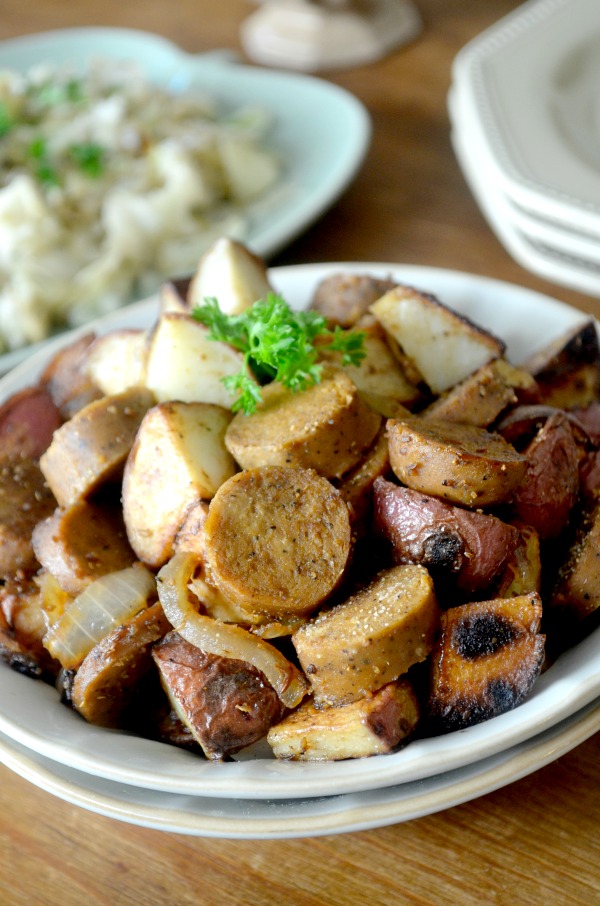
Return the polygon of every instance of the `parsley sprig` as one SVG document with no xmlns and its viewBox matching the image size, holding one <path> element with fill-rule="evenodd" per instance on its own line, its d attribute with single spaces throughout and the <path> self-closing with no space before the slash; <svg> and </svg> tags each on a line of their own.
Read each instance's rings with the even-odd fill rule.
<svg viewBox="0 0 600 906">
<path fill-rule="evenodd" d="M 227 315 L 220 308 L 216 298 L 206 298 L 203 304 L 193 309 L 192 315 L 209 329 L 209 339 L 225 342 L 244 354 L 244 363 L 239 372 L 223 379 L 224 385 L 236 398 L 232 407 L 233 411 L 241 410 L 249 416 L 262 400 L 260 385 L 276 380 L 293 392 L 302 391 L 321 380 L 322 364 L 318 362 L 319 350 L 323 348 L 341 353 L 341 365 L 359 364 L 365 354 L 363 348 L 364 334 L 358 331 L 348 332 L 338 327 L 331 331 L 324 317 L 315 311 L 297 311 L 292 309 L 279 294 L 269 293 L 265 298 L 257 301 L 239 315 Z"/>
</svg>

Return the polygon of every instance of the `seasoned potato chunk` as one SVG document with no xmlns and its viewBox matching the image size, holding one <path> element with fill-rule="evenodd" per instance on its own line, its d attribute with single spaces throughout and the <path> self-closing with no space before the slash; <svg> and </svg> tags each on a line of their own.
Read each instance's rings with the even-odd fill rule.
<svg viewBox="0 0 600 906">
<path fill-rule="evenodd" d="M 142 385 L 147 341 L 147 334 L 145 330 L 124 329 L 112 331 L 97 338 L 89 347 L 82 367 L 89 378 L 106 396 L 121 393 L 130 388 Z"/>
<path fill-rule="evenodd" d="M 577 620 L 583 620 L 600 607 L 600 503 L 597 499 L 594 507 L 590 511 L 585 513 L 561 570 L 550 600 L 551 607 L 560 611 Z"/>
<path fill-rule="evenodd" d="M 445 731 L 460 729 L 483 721 L 512 709 L 522 702 L 529 693 L 542 668 L 544 658 L 545 636 L 539 633 L 542 610 L 539 594 L 531 594 L 468 604 L 448 609 L 442 614 L 440 636 L 432 655 L 432 677 L 429 704 L 429 713 L 435 729 Z"/>
<path fill-rule="evenodd" d="M 535 396 L 537 385 L 532 376 L 526 370 L 516 368 L 503 358 L 498 358 L 486 364 L 444 394 L 428 406 L 421 414 L 425 417 L 486 427 L 493 423 L 506 407 L 516 404 L 521 396 Z"/>
<path fill-rule="evenodd" d="M 428 385 L 435 394 L 439 394 L 458 383 L 489 361 L 502 355 L 504 351 L 504 343 L 489 333 L 444 305 L 434 297 L 406 286 L 397 286 L 372 305 L 371 311 L 414 363 Z"/>
<path fill-rule="evenodd" d="M 153 406 L 143 419 L 125 467 L 123 479 L 123 512 L 129 540 L 138 557 L 149 566 L 160 567 L 172 556 L 174 540 L 185 519 L 188 510 L 199 501 L 212 498 L 219 486 L 237 471 L 236 464 L 224 445 L 225 432 L 231 417 L 229 410 L 209 404 L 176 402 Z"/>
<path fill-rule="evenodd" d="M 562 335 L 532 356 L 524 365 L 535 378 L 539 388 L 541 401 L 559 408 L 571 409 L 588 404 L 600 398 L 600 347 L 596 325 L 594 319 L 589 319 Z"/>
<path fill-rule="evenodd" d="M 502 437 L 475 426 L 421 418 L 417 416 L 408 416 L 401 419 L 388 419 L 387 428 L 391 467 L 399 480 L 412 489 L 446 499 L 451 502 L 474 508 L 502 503 L 511 497 L 525 476 L 526 460 Z"/>
<path fill-rule="evenodd" d="M 143 378 L 143 385 L 151 391 L 158 402 L 177 400 L 188 402 L 203 402 L 230 408 L 235 398 L 224 386 L 222 378 L 239 372 L 244 364 L 243 355 L 227 344 L 210 340 L 208 329 L 189 315 L 176 312 L 166 312 L 160 316 L 148 339 Z"/>
<path fill-rule="evenodd" d="M 134 700 L 142 679 L 154 668 L 151 653 L 152 645 L 165 635 L 171 627 L 163 612 L 161 604 L 157 603 L 141 611 L 130 620 L 110 632 L 87 654 L 76 673 L 72 687 L 71 698 L 74 708 L 87 720 L 98 725 L 116 728 L 124 726 L 131 717 L 126 712 Z"/>
<path fill-rule="evenodd" d="M 341 705 L 364 697 L 406 673 L 412 665 L 425 660 L 432 647 L 439 620 L 439 612 L 431 577 L 424 567 L 416 565 L 402 565 L 383 572 L 365 588 L 331 610 L 322 612 L 295 633 L 292 639 L 302 667 L 313 689 L 317 706 Z"/>
<path fill-rule="evenodd" d="M 324 371 L 323 380 L 300 393 L 294 393 L 275 382 L 263 388 L 263 402 L 253 414 L 248 416 L 240 412 L 235 415 L 226 433 L 226 445 L 240 466 L 245 469 L 268 465 L 311 468 L 327 478 L 338 478 L 358 464 L 363 453 L 373 442 L 380 428 L 382 420 L 363 400 L 354 384 L 342 370 L 331 368 Z"/>
<path fill-rule="evenodd" d="M 153 648 L 152 654 L 160 672 L 162 683 L 174 709 L 180 718 L 189 728 L 209 759 L 220 759 L 233 754 L 264 737 L 270 726 L 281 718 L 282 710 L 278 696 L 261 673 L 249 664 L 239 660 L 206 653 L 185 640 L 175 632 L 171 632 Z"/>
<path fill-rule="evenodd" d="M 190 309 L 202 305 L 205 299 L 212 297 L 218 299 L 220 309 L 230 315 L 239 314 L 255 302 L 266 297 L 272 290 L 264 261 L 239 242 L 228 237 L 219 237 L 201 257 L 187 292 L 187 303 Z"/>
<path fill-rule="evenodd" d="M 278 618 L 309 613 L 329 596 L 341 580 L 350 554 L 350 525 L 347 507 L 338 491 L 326 480 L 311 470 L 269 466 L 240 472 L 223 484 L 211 502 L 204 526 L 205 547 L 209 578 L 228 599 L 250 613 L 264 613 Z"/>
<path fill-rule="evenodd" d="M 495 580 L 514 550 L 519 537 L 517 529 L 494 516 L 466 509 L 379 478 L 374 483 L 374 519 L 376 528 L 392 544 L 393 556 L 397 563 L 411 562 L 423 565 L 446 587 L 469 594 L 482 594 Z"/>
<path fill-rule="evenodd" d="M 105 482 L 120 480 L 124 465 L 143 417 L 154 401 L 151 393 L 142 388 L 132 388 L 120 394 L 104 397 L 87 405 L 55 432 L 52 442 L 40 459 L 40 467 L 60 506 L 66 507 L 83 498 L 87 498 Z"/>
<path fill-rule="evenodd" d="M 277 758 L 307 761 L 334 760 L 365 757 L 390 752 L 408 738 L 415 729 L 419 718 L 419 704 L 411 684 L 405 679 L 388 684 L 371 695 L 338 707 L 316 708 L 311 700 L 306 701 L 280 723 L 270 729 L 267 738 Z"/>
</svg>

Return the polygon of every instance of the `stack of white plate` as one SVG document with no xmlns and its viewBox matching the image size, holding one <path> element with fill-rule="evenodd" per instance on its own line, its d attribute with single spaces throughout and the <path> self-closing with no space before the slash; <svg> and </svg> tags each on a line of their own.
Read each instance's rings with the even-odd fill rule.
<svg viewBox="0 0 600 906">
<path fill-rule="evenodd" d="M 600 297 L 600 46 L 600 0 L 530 0 L 466 45 L 455 58 L 448 102 L 454 149 L 470 187 L 492 229 L 511 255 L 523 266 L 553 282 Z"/>
</svg>

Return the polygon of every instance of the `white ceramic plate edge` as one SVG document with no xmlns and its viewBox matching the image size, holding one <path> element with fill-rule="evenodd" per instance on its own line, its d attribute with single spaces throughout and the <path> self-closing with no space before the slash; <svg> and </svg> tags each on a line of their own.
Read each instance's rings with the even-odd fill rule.
<svg viewBox="0 0 600 906">
<path fill-rule="evenodd" d="M 460 769 L 423 780 L 375 791 L 291 802 L 243 802 L 172 795 L 127 787 L 72 770 L 40 756 L 6 738 L 0 738 L 0 761 L 17 774 L 41 789 L 73 805 L 119 821 L 158 830 L 196 836 L 235 839 L 275 839 L 308 837 L 372 829 L 411 820 L 445 810 L 495 791 L 536 771 L 578 746 L 600 729 L 600 704 L 596 700 L 581 711 L 539 735 L 503 752 Z"/>
</svg>

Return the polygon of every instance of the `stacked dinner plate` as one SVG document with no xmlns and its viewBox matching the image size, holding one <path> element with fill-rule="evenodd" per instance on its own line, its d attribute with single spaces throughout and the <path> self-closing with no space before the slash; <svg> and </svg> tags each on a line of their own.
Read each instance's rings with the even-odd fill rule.
<svg viewBox="0 0 600 906">
<path fill-rule="evenodd" d="M 509 252 L 524 267 L 556 283 L 600 297 L 600 70 L 600 3 L 596 0 L 530 0 L 465 46 L 454 61 L 448 104 L 455 152 L 470 187 L 492 229 Z"/>
</svg>

